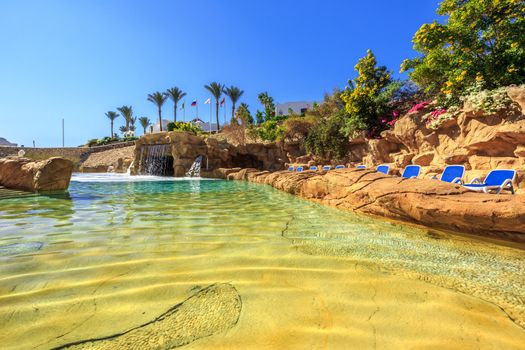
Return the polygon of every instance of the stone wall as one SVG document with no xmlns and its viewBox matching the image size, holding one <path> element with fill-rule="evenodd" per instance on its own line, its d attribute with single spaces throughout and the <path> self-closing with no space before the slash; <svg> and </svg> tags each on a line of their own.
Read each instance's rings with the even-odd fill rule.
<svg viewBox="0 0 525 350">
<path fill-rule="evenodd" d="M 106 151 L 112 149 L 116 149 L 135 145 L 135 141 L 126 142 L 92 147 L 54 147 L 42 148 L 24 147 L 0 146 L 0 158 L 12 155 L 17 155 L 20 150 L 25 150 L 25 157 L 36 160 L 42 160 L 54 157 L 61 157 L 70 160 L 74 163 L 76 170 L 80 167 L 81 163 L 87 159 L 89 155 L 93 153 Z"/>
</svg>

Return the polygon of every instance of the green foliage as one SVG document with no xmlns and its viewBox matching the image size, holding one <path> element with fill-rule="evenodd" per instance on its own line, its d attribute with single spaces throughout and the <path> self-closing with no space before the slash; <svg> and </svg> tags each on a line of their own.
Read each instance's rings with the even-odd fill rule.
<svg viewBox="0 0 525 350">
<path fill-rule="evenodd" d="M 448 17 L 443 24 L 436 22 L 422 25 L 413 38 L 414 48 L 422 54 L 418 58 L 405 60 L 401 67 L 401 71 L 409 71 L 410 78 L 430 93 L 446 95 L 463 95 L 467 93 L 467 89 L 477 81 L 487 81 L 485 88 L 490 89 L 525 82 L 525 2 L 521 0 L 445 0 L 440 3 L 437 14 Z"/>
<path fill-rule="evenodd" d="M 305 143 L 306 150 L 309 152 L 319 156 L 336 159 L 337 160 L 342 159 L 345 155 L 349 144 L 348 139 L 343 131 L 347 121 L 348 117 L 344 111 L 337 112 L 337 114 L 314 125 L 306 138 Z"/>
<path fill-rule="evenodd" d="M 258 99 L 262 105 L 263 105 L 265 110 L 264 113 L 264 120 L 271 120 L 275 115 L 275 108 L 274 99 L 270 96 L 269 96 L 268 92 L 263 92 L 258 95 Z"/>
<path fill-rule="evenodd" d="M 251 114 L 249 110 L 249 106 L 245 103 L 241 103 L 239 107 L 238 107 L 236 111 L 235 118 L 233 118 L 237 121 L 241 121 L 243 125 L 251 125 L 254 123 L 254 119 Z"/>
<path fill-rule="evenodd" d="M 152 124 L 149 118 L 145 117 L 141 117 L 138 119 L 140 124 L 143 128 L 143 131 L 145 135 L 146 133 L 146 129 Z"/>
<path fill-rule="evenodd" d="M 126 125 L 125 124 L 125 129 L 124 131 L 120 130 L 123 128 L 118 129 L 122 132 L 125 132 L 129 130 L 129 128 L 130 122 L 133 116 L 133 111 L 132 106 L 127 106 L 125 105 L 118 108 L 117 109 L 121 114 L 124 117 Z"/>
<path fill-rule="evenodd" d="M 190 132 L 196 134 L 198 134 L 202 132 L 201 128 L 192 123 L 188 123 L 182 122 L 178 121 L 180 122 L 171 122 L 167 124 L 167 127 L 168 131 L 179 131 Z"/>
<path fill-rule="evenodd" d="M 268 141 L 275 141 L 279 139 L 283 136 L 284 132 L 284 128 L 276 121 L 272 120 L 268 120 L 260 124 L 257 129 L 257 135 L 262 139 Z"/>
<path fill-rule="evenodd" d="M 219 115 L 219 100 L 222 95 L 223 92 L 225 87 L 224 85 L 217 82 L 213 82 L 208 85 L 205 85 L 204 88 L 210 92 L 214 98 L 215 99 L 216 107 L 216 120 L 217 126 L 220 130 Z"/>
<path fill-rule="evenodd" d="M 109 144 L 121 142 L 133 141 L 138 139 L 138 137 L 130 137 L 120 138 L 117 136 L 113 137 L 106 137 L 99 139 L 92 139 L 88 140 L 87 145 L 88 147 L 99 146 L 107 145 Z"/>
<path fill-rule="evenodd" d="M 391 74 L 384 66 L 377 66 L 377 62 L 375 57 L 371 50 L 367 50 L 367 55 L 359 60 L 355 67 L 358 75 L 353 81 L 349 81 L 349 88 L 344 91 L 341 95 L 341 100 L 345 102 L 345 110 L 348 117 L 343 128 L 345 135 L 354 137 L 362 131 L 366 130 L 370 130 L 376 126 L 384 115 L 389 113 L 392 108 L 388 104 L 398 90 L 402 87 L 403 83 L 398 82 L 392 83 Z"/>
<path fill-rule="evenodd" d="M 164 94 L 173 101 L 174 107 L 173 111 L 174 113 L 174 122 L 178 121 L 177 120 L 177 106 L 180 100 L 186 96 L 187 94 L 177 87 L 174 87 L 167 89 L 165 93 Z"/>
<path fill-rule="evenodd" d="M 262 124 L 264 122 L 265 118 L 264 113 L 259 110 L 256 111 L 255 119 L 257 124 Z"/>
<path fill-rule="evenodd" d="M 225 95 L 229 97 L 232 103 L 232 119 L 236 118 L 235 117 L 235 108 L 236 104 L 240 98 L 244 93 L 244 91 L 239 88 L 234 86 L 223 88 Z"/>
<path fill-rule="evenodd" d="M 283 126 L 284 131 L 283 134 L 283 140 L 290 143 L 292 142 L 303 141 L 307 137 L 311 130 L 320 120 L 318 117 L 312 116 L 291 116 L 284 121 Z"/>
<path fill-rule="evenodd" d="M 467 95 L 461 99 L 468 103 L 476 112 L 481 112 L 486 115 L 492 115 L 504 110 L 515 107 L 518 110 L 514 103 L 507 94 L 505 86 L 491 90 L 485 89 L 483 88 L 484 84 L 479 82 L 466 90 Z"/>
</svg>

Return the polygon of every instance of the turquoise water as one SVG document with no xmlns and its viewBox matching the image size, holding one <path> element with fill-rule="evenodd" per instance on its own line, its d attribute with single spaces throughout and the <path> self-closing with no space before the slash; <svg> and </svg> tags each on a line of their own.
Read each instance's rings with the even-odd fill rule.
<svg viewBox="0 0 525 350">
<path fill-rule="evenodd" d="M 235 282 L 255 293 L 268 283 L 288 288 L 282 276 L 264 277 L 264 271 L 282 270 L 301 271 L 301 278 L 322 281 L 317 272 L 313 276 L 301 269 L 322 267 L 328 273 L 334 273 L 355 264 L 375 273 L 379 272 L 413 281 L 422 281 L 482 300 L 497 306 L 519 328 L 525 327 L 525 258 L 522 250 L 428 229 L 370 218 L 304 201 L 266 186 L 243 182 L 203 180 L 180 181 L 140 178 L 129 181 L 128 177 L 79 176 L 73 181 L 67 194 L 2 200 L 0 207 L 0 342 L 13 349 L 35 348 L 44 349 L 89 337 L 92 333 L 106 335 L 138 322 L 147 320 L 192 288 L 215 282 Z M 148 305 L 149 313 L 135 315 L 133 311 L 137 304 Z M 30 338 L 21 337 L 25 331 L 37 334 Z"/>
</svg>

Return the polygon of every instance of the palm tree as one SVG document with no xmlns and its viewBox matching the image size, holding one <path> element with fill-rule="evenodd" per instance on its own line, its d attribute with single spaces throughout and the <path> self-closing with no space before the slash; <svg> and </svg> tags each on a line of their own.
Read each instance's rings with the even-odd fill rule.
<svg viewBox="0 0 525 350">
<path fill-rule="evenodd" d="M 162 121 L 161 110 L 162 106 L 168 97 L 166 95 L 158 91 L 151 94 L 148 94 L 148 96 L 147 100 L 153 103 L 157 106 L 158 110 L 159 120 L 159 129 L 162 133 Z"/>
<path fill-rule="evenodd" d="M 174 105 L 174 122 L 178 121 L 177 120 L 177 107 L 178 103 L 182 98 L 186 96 L 186 95 L 187 94 L 177 87 L 172 87 L 174 88 L 167 89 L 165 93 L 165 95 L 169 97 L 173 101 Z"/>
<path fill-rule="evenodd" d="M 216 82 L 213 82 L 208 85 L 203 86 L 212 94 L 212 95 L 215 99 L 216 105 L 216 117 L 217 127 L 218 131 L 220 129 L 219 118 L 219 100 L 223 92 L 224 87 L 225 86 L 221 84 Z"/>
<path fill-rule="evenodd" d="M 113 139 L 114 135 L 113 129 L 114 125 L 114 121 L 118 116 L 119 118 L 119 114 L 113 111 L 109 111 L 104 114 L 110 119 L 111 123 L 111 136 Z"/>
<path fill-rule="evenodd" d="M 130 125 L 129 130 L 131 131 L 135 131 L 136 129 L 135 124 L 137 120 L 137 117 L 132 117 L 130 120 Z"/>
<path fill-rule="evenodd" d="M 128 106 L 124 105 L 124 106 L 117 108 L 117 109 L 122 115 L 125 119 L 126 125 L 125 127 L 126 131 L 129 131 L 129 127 L 132 117 L 133 113 L 132 106 Z"/>
<path fill-rule="evenodd" d="M 146 134 L 146 130 L 151 124 L 151 122 L 149 118 L 145 117 L 141 117 L 137 120 L 139 120 L 139 122 L 143 128 L 144 132 L 144 134 Z"/>
<path fill-rule="evenodd" d="M 230 99 L 232 103 L 232 120 L 234 119 L 235 115 L 235 106 L 237 102 L 240 98 L 243 95 L 244 91 L 234 86 L 230 86 L 232 87 L 225 88 L 224 91 L 225 95 L 227 95 Z"/>
<path fill-rule="evenodd" d="M 128 131 L 126 127 L 125 126 L 121 126 L 120 125 L 119 130 L 122 134 L 124 134 Z"/>
</svg>

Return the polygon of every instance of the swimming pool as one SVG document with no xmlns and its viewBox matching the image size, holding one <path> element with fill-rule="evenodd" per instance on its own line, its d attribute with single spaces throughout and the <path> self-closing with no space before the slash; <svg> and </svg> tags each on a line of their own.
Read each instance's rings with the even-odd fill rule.
<svg viewBox="0 0 525 350">
<path fill-rule="evenodd" d="M 132 178 L 122 175 L 74 175 L 68 194 L 0 200 L 0 343 L 3 349 L 43 349 L 60 348 L 68 344 L 73 348 L 115 348 L 133 344 L 142 349 L 167 348 L 184 345 L 189 348 L 349 348 L 426 348 L 454 344 L 459 348 L 493 347 L 520 348 L 525 342 L 525 253 L 520 248 L 500 245 L 463 236 L 378 219 L 326 207 L 300 199 L 267 186 L 236 181 L 153 178 Z"/>
</svg>

